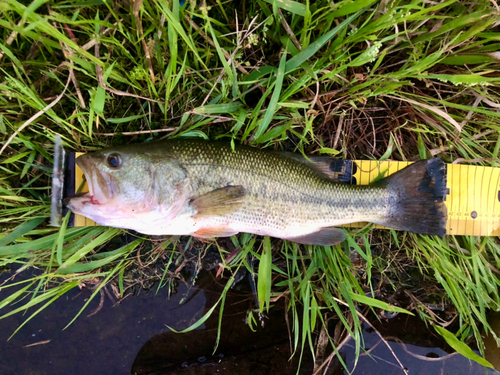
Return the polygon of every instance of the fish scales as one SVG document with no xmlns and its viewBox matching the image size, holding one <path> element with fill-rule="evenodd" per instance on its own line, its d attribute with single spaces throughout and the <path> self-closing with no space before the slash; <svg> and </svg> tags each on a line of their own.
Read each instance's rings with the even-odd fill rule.
<svg viewBox="0 0 500 375">
<path fill-rule="evenodd" d="M 286 156 L 286 154 L 264 151 L 249 147 L 239 148 L 237 152 L 233 151 L 230 145 L 221 143 L 209 143 L 182 141 L 171 141 L 168 145 L 170 155 L 179 160 L 181 165 L 185 168 L 192 185 L 193 195 L 197 196 L 228 185 L 241 185 L 245 187 L 247 194 L 241 207 L 233 214 L 217 218 L 220 224 L 229 220 L 247 225 L 253 225 L 255 229 L 264 231 L 268 229 L 282 231 L 288 231 L 295 226 L 330 226 L 369 219 L 374 220 L 383 216 L 387 210 L 388 198 L 383 189 L 341 184 L 320 176 L 308 166 Z"/>
<path fill-rule="evenodd" d="M 237 145 L 234 151 L 228 143 L 179 139 L 153 143 L 112 148 L 81 156 L 76 160 L 88 180 L 90 193 L 85 196 L 71 199 L 69 206 L 73 211 L 90 218 L 100 224 L 132 229 L 148 234 L 190 234 L 200 237 L 228 236 L 240 232 L 246 232 L 288 239 L 298 242 L 325 245 L 337 243 L 345 239 L 345 232 L 332 226 L 362 221 L 366 221 L 421 233 L 444 235 L 445 213 L 444 199 L 446 187 L 444 165 L 440 159 L 419 162 L 389 177 L 369 186 L 343 184 L 331 178 L 319 163 L 326 158 L 307 159 L 297 154 L 269 151 Z"/>
</svg>

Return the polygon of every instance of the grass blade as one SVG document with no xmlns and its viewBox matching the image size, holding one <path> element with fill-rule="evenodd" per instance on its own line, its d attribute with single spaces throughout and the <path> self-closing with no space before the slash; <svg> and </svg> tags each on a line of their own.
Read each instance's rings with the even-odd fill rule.
<svg viewBox="0 0 500 375">
<path fill-rule="evenodd" d="M 336 35 L 343 29 L 347 27 L 351 22 L 360 15 L 362 11 L 361 11 L 349 17 L 327 33 L 321 37 L 317 40 L 313 42 L 306 48 L 293 57 L 289 60 L 287 62 L 285 69 L 286 74 L 287 74 L 296 69 L 314 55 L 327 43 Z"/>
<path fill-rule="evenodd" d="M 280 62 L 278 70 L 276 73 L 276 79 L 272 96 L 267 109 L 263 118 L 259 123 L 254 133 L 253 138 L 257 139 L 266 132 L 276 111 L 278 101 L 279 101 L 283 83 L 285 73 L 286 57 L 286 50 L 282 56 Z"/>
<path fill-rule="evenodd" d="M 18 238 L 23 236 L 40 225 L 42 223 L 45 221 L 45 218 L 37 218 L 32 220 L 24 222 L 15 228 L 8 234 L 2 238 L 0 238 L 0 248 L 14 241 Z"/>
<path fill-rule="evenodd" d="M 271 247 L 270 238 L 266 236 L 263 241 L 263 250 L 260 259 L 259 267 L 258 272 L 258 276 L 257 291 L 260 311 L 262 312 L 269 309 L 270 297 L 271 293 L 272 275 L 272 254 Z"/>
<path fill-rule="evenodd" d="M 443 337 L 448 344 L 460 354 L 467 358 L 472 360 L 484 366 L 489 368 L 494 369 L 493 365 L 485 359 L 479 356 L 470 349 L 466 344 L 459 340 L 450 332 L 441 326 L 435 325 L 434 327 L 438 334 Z"/>
</svg>

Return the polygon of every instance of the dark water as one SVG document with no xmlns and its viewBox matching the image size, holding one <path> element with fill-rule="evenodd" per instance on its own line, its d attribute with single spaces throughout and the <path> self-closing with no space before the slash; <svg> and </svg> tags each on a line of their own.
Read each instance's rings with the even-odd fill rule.
<svg viewBox="0 0 500 375">
<path fill-rule="evenodd" d="M 168 288 L 162 288 L 156 295 L 154 291 L 141 291 L 116 305 L 107 295 L 103 300 L 102 308 L 92 316 L 87 316 L 99 306 L 100 299 L 96 298 L 76 322 L 63 331 L 66 325 L 79 310 L 91 293 L 88 289 L 72 291 L 27 323 L 10 341 L 6 341 L 10 335 L 28 316 L 19 314 L 0 321 L 0 338 L 2 342 L 0 358 L 0 374 L 52 374 L 139 374 L 143 375 L 180 374 L 296 374 L 298 355 L 290 361 L 290 346 L 285 319 L 285 306 L 278 303 L 269 313 L 264 325 L 254 334 L 245 323 L 246 311 L 255 307 L 254 298 L 245 280 L 238 285 L 239 291 L 231 290 L 226 301 L 220 342 L 217 351 L 212 353 L 217 336 L 218 310 L 197 330 L 184 334 L 171 333 L 167 325 L 177 330 L 184 329 L 197 320 L 215 304 L 225 281 L 216 280 L 213 272 L 204 272 L 199 275 L 195 287 L 179 282 L 174 294 L 168 297 Z M 409 374 L 487 374 L 492 372 L 458 355 L 449 356 L 442 341 L 417 319 L 400 315 L 395 318 L 376 325 Z M 404 374 L 388 347 L 370 327 L 364 329 L 364 342 L 369 351 L 361 356 L 353 374 Z M 354 348 L 352 340 L 343 344 L 341 352 L 350 370 L 354 365 Z M 313 365 L 310 353 L 305 351 L 300 374 L 312 374 Z M 345 374 L 335 358 L 326 374 Z M 3 290 L 0 294 L 1 300 L 10 292 Z M 395 342 L 394 336 L 407 344 Z M 11 276 L 3 273 L 0 279 Z"/>
<path fill-rule="evenodd" d="M 369 327 L 364 327 L 363 336 L 367 352 L 362 354 L 355 369 L 354 374 L 358 375 L 365 374 L 375 375 L 400 374 L 405 374 L 395 357 L 396 356 L 409 374 L 439 374 L 460 375 L 499 374 L 495 371 L 488 369 L 456 353 L 443 342 L 432 329 L 425 326 L 424 322 L 416 318 L 401 314 L 386 322 L 380 322 L 374 325 L 381 335 L 385 338 L 386 342 L 382 341 L 377 333 Z M 354 365 L 354 348 L 352 340 L 347 345 L 348 349 L 340 351 L 346 355 L 351 370 Z"/>
</svg>

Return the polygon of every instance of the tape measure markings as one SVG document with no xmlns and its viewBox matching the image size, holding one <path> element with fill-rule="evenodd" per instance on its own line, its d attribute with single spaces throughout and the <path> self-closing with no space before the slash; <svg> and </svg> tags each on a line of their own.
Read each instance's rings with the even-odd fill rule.
<svg viewBox="0 0 500 375">
<path fill-rule="evenodd" d="M 458 203 L 459 203 L 457 211 L 460 215 L 466 218 L 463 220 L 459 220 L 458 232 L 461 232 L 460 229 L 463 225 L 462 232 L 467 233 L 467 222 L 466 215 L 464 215 L 464 208 L 463 206 L 464 200 L 467 202 L 467 198 L 468 196 L 464 190 L 465 186 L 467 186 L 468 182 L 468 170 L 463 173 L 459 173 L 457 174 L 459 181 L 458 185 L 451 185 L 459 187 L 459 196 L 466 198 L 464 199 L 458 199 Z M 460 170 L 460 164 L 455 166 Z M 463 187 L 462 184 L 466 184 Z"/>
<path fill-rule="evenodd" d="M 454 201 L 454 194 L 452 194 L 451 185 L 452 185 L 452 181 L 454 181 L 454 168 L 448 164 L 447 169 L 447 186 L 449 197 L 448 213 L 448 220 L 450 227 L 450 233 L 453 234 L 453 228 L 457 228 L 458 226 L 458 220 L 450 214 L 450 207 L 454 207 L 455 202 Z M 453 223 L 453 221 L 454 220 L 457 222 Z"/>
<path fill-rule="evenodd" d="M 471 194 L 467 194 L 467 199 L 469 211 L 470 212 L 468 216 L 467 217 L 467 222 L 468 224 L 472 224 L 472 231 L 473 235 L 477 235 L 475 234 L 476 224 L 477 212 L 475 208 L 475 203 L 480 203 L 472 199 L 472 203 L 469 203 L 470 195 Z M 478 166 L 474 165 L 472 166 L 473 172 L 473 177 L 474 185 L 471 186 L 483 186 L 479 183 L 480 184 L 476 185 L 477 179 L 477 167 Z M 475 216 L 474 212 L 476 212 Z"/>
<path fill-rule="evenodd" d="M 499 182 L 500 174 L 497 174 L 497 180 L 495 185 L 494 186 L 494 191 L 491 195 L 490 194 L 490 192 L 492 185 L 493 174 L 490 174 L 490 179 L 488 191 L 488 196 L 491 196 L 493 197 L 493 201 L 491 204 L 491 206 L 495 207 L 494 206 L 496 202 L 494 198 L 494 192 L 496 191 L 499 189 Z M 494 222 L 494 215 L 489 215 L 489 220 L 490 228 L 493 228 Z"/>
<path fill-rule="evenodd" d="M 470 166 L 472 167 L 466 169 L 465 172 L 460 174 L 461 176 L 465 175 L 465 179 L 462 179 L 464 185 L 460 185 L 460 190 L 464 192 L 465 201 L 460 199 L 459 202 L 461 202 L 461 208 L 463 209 L 462 214 L 464 218 L 463 223 L 464 223 L 465 233 L 473 235 L 470 226 L 470 212 L 471 212 L 469 203 L 469 199 L 470 193 L 468 188 L 470 183 L 470 169 L 474 166 Z"/>
<path fill-rule="evenodd" d="M 491 195 L 491 183 L 492 181 L 493 173 L 490 173 L 489 178 L 489 180 L 487 184 L 488 188 L 488 193 L 487 191 L 488 197 L 492 197 L 494 195 Z M 493 217 L 492 219 L 491 215 L 487 215 L 486 218 L 486 226 L 487 224 L 488 228 L 492 228 L 493 226 Z M 488 207 L 486 200 L 484 203 L 486 207 L 482 208 L 483 212 L 487 212 L 486 211 Z M 484 181 L 484 177 L 485 173 L 483 173 L 482 187 L 483 186 L 485 186 Z M 497 189 L 495 186 L 495 190 Z M 494 205 L 494 201 L 493 199 L 493 203 Z"/>
<path fill-rule="evenodd" d="M 500 203 L 500 171 L 497 169 L 495 169 L 495 170 L 497 174 L 497 182 L 495 186 L 495 189 L 498 190 L 498 199 L 496 202 L 494 199 L 494 203 L 492 206 L 494 207 L 495 204 L 499 205 Z M 497 226 L 497 228 L 494 228 L 493 235 L 497 236 L 500 235 L 500 226 Z M 492 215 L 493 222 L 492 227 L 494 226 L 495 221 L 495 217 L 496 216 Z M 496 221 L 498 221 L 500 220 L 498 216 Z M 499 212 L 500 214 L 500 209 L 496 212 Z"/>
<path fill-rule="evenodd" d="M 475 236 L 476 231 L 475 230 L 476 225 L 475 225 L 478 221 L 472 216 L 476 216 L 477 219 L 477 213 L 475 204 L 480 203 L 474 199 L 469 199 L 475 197 L 470 197 L 470 194 L 467 195 L 468 199 L 469 214 L 467 217 L 468 223 L 473 225 L 472 226 L 472 232 Z M 474 165 L 472 169 L 474 170 L 468 172 L 473 172 L 473 177 L 474 183 L 472 186 L 480 186 L 482 189 L 482 186 L 480 182 L 476 185 L 477 179 L 477 165 Z M 476 212 L 476 214 L 475 215 L 472 213 Z M 470 204 L 469 201 L 473 201 Z M 481 208 L 476 208 L 479 209 Z"/>
<path fill-rule="evenodd" d="M 480 232 L 480 226 L 481 228 L 480 222 L 484 219 L 482 216 L 485 211 L 484 205 L 485 201 L 489 200 L 489 196 L 487 194 L 488 199 L 484 200 L 480 199 L 479 202 L 475 202 L 479 206 L 478 208 L 474 207 L 475 205 L 472 207 L 471 216 L 470 216 L 472 220 L 474 228 L 474 233 L 476 233 L 476 227 L 478 228 L 478 232 Z M 482 196 L 482 189 L 486 189 L 486 185 L 483 185 L 483 179 L 485 174 L 483 169 L 479 170 L 476 164 L 474 167 L 475 180 L 478 185 L 481 186 L 481 194 Z M 487 222 L 485 227 L 488 227 Z M 477 186 L 476 184 L 472 186 Z M 478 175 L 479 172 L 479 177 Z"/>
</svg>

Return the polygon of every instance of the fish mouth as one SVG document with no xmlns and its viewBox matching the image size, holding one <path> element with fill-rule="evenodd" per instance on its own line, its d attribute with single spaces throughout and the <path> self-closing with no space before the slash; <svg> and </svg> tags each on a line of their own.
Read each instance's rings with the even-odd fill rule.
<svg viewBox="0 0 500 375">
<path fill-rule="evenodd" d="M 91 158 L 87 155 L 82 155 L 76 159 L 76 163 L 83 173 L 88 186 L 88 193 L 78 194 L 70 199 L 70 204 L 75 206 L 75 203 L 98 205 L 107 203 L 113 196 L 116 191 L 113 187 L 116 187 L 116 185 L 108 173 L 99 169 Z"/>
<path fill-rule="evenodd" d="M 66 196 L 62 201 L 65 206 L 66 206 L 73 200 L 78 198 L 85 197 L 89 194 L 87 193 L 76 193 L 69 196 Z"/>
</svg>

